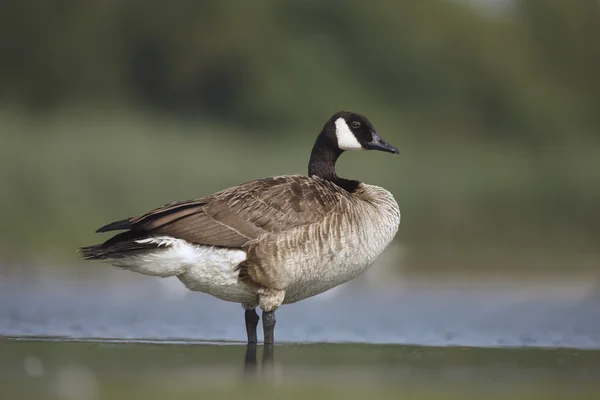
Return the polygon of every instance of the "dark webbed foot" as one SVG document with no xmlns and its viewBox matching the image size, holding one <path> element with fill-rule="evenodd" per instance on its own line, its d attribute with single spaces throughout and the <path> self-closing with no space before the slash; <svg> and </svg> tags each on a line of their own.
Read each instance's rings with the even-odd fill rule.
<svg viewBox="0 0 600 400">
<path fill-rule="evenodd" d="M 255 310 L 256 309 L 245 310 L 245 318 L 247 334 L 248 343 L 258 343 L 257 336 L 257 328 L 259 320 L 259 317 Z"/>
<path fill-rule="evenodd" d="M 263 311 L 263 319 L 264 341 L 265 345 L 274 343 L 274 330 L 276 322 L 275 315 L 275 311 Z"/>
</svg>

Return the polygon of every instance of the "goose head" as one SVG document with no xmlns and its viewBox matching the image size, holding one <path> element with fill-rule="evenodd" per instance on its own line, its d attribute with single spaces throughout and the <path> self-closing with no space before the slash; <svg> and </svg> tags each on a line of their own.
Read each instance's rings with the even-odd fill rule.
<svg viewBox="0 0 600 400">
<path fill-rule="evenodd" d="M 387 152 L 394 154 L 399 154 L 398 149 L 387 142 L 377 133 L 372 123 L 364 115 L 347 111 L 340 111 L 332 116 L 326 124 L 324 128 L 324 133 L 330 136 L 332 142 L 339 150 L 344 151 L 376 150 Z"/>
</svg>

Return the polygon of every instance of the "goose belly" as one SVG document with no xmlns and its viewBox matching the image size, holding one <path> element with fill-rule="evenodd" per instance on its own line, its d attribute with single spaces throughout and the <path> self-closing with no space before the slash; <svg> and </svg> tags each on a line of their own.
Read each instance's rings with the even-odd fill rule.
<svg viewBox="0 0 600 400">
<path fill-rule="evenodd" d="M 325 240 L 313 242 L 312 246 L 307 246 L 306 250 L 289 260 L 286 266 L 288 273 L 288 282 L 284 303 L 292 303 L 319 294 L 351 280 L 363 273 L 369 268 L 392 240 L 396 233 L 398 224 L 392 221 L 392 223 L 384 224 L 373 223 L 368 225 L 362 224 L 354 229 L 349 229 L 350 233 L 341 235 L 330 235 Z"/>
<path fill-rule="evenodd" d="M 349 251 L 327 257 L 326 259 L 314 260 L 316 262 L 306 262 L 302 265 L 296 263 L 293 268 L 302 274 L 294 274 L 295 278 L 288 284 L 284 301 L 287 304 L 292 303 L 317 295 L 353 279 L 361 274 L 369 268 L 372 263 L 372 261 L 364 257 L 360 257 L 356 254 L 352 255 L 353 252 Z"/>
</svg>

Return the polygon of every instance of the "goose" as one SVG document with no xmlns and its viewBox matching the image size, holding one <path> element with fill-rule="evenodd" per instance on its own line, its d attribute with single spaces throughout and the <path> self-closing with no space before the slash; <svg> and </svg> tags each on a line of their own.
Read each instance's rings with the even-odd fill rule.
<svg viewBox="0 0 600 400">
<path fill-rule="evenodd" d="M 332 116 L 324 125 L 313 146 L 308 167 L 308 175 L 273 176 L 247 182 L 198 199 L 170 203 L 139 216 L 116 221 L 99 228 L 96 232 L 122 231 L 101 244 L 83 247 L 79 251 L 83 259 L 106 261 L 117 267 L 143 274 L 161 277 L 177 277 L 189 290 L 207 293 L 222 300 L 240 303 L 244 309 L 248 343 L 256 343 L 259 318 L 255 307 L 262 308 L 264 344 L 274 344 L 275 312 L 282 304 L 290 304 L 319 294 L 353 279 L 368 269 L 396 235 L 400 222 L 400 210 L 392 194 L 383 188 L 339 177 L 335 169 L 336 160 L 345 151 L 375 150 L 397 154 L 398 150 L 383 139 L 364 115 L 347 111 L 340 111 Z"/>
</svg>

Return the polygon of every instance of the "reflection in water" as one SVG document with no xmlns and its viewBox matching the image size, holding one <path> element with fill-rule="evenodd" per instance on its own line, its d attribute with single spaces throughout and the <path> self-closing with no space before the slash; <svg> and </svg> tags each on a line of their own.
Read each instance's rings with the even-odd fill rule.
<svg viewBox="0 0 600 400">
<path fill-rule="evenodd" d="M 248 343 L 246 349 L 245 357 L 244 362 L 244 370 L 248 376 L 252 376 L 256 373 L 257 369 L 257 358 L 256 360 L 257 344 L 255 343 Z"/>
<path fill-rule="evenodd" d="M 220 398 L 271 399 L 292 398 L 328 399 L 334 397 L 348 400 L 370 398 L 448 399 L 505 398 L 518 399 L 598 399 L 600 392 L 600 352 L 559 349 L 486 349 L 403 346 L 353 345 L 277 345 L 276 362 L 273 346 L 227 344 L 151 343 L 45 341 L 0 339 L 0 378 L 3 393 L 10 393 L 13 398 L 22 400 L 45 398 L 74 399 L 177 399 Z"/>
<path fill-rule="evenodd" d="M 257 362 L 257 343 L 247 343 L 244 361 L 244 371 L 247 377 L 258 377 L 259 372 L 263 372 L 267 373 L 273 368 L 274 362 L 274 344 L 263 344 L 262 363 L 262 367 L 260 371 Z"/>
<path fill-rule="evenodd" d="M 376 382 L 381 392 L 370 394 L 380 398 L 394 398 L 405 391 L 415 398 L 455 399 L 456 394 L 460 393 L 462 399 L 473 398 L 495 398 L 494 393 L 504 393 L 498 398 L 546 398 L 550 396 L 555 399 L 596 399 L 600 389 L 596 378 L 600 372 L 600 353 L 596 351 L 572 351 L 568 350 L 439 348 L 361 345 L 313 345 L 279 346 L 284 356 L 282 362 L 275 363 L 275 345 L 250 343 L 245 348 L 243 373 L 249 394 L 257 389 L 250 382 L 257 382 L 265 393 L 257 392 L 263 395 L 273 395 L 273 389 L 277 388 L 288 395 L 304 394 L 304 398 L 330 398 L 331 393 L 342 393 L 345 399 L 365 398 L 364 390 Z M 301 388 L 305 385 L 313 388 L 308 395 Z M 261 363 L 257 361 L 262 349 Z M 287 379 L 281 379 L 281 372 Z"/>
</svg>

